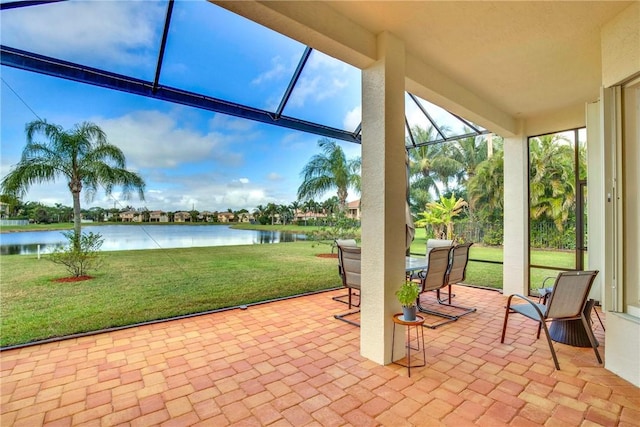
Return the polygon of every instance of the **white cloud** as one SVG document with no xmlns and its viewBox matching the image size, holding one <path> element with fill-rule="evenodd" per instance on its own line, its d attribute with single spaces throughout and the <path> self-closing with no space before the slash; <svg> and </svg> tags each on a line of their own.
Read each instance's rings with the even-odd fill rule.
<svg viewBox="0 0 640 427">
<path fill-rule="evenodd" d="M 241 178 L 239 179 L 230 181 L 228 185 L 229 188 L 244 188 L 248 183 L 249 185 L 249 180 L 246 178 Z"/>
<path fill-rule="evenodd" d="M 361 106 L 357 106 L 351 110 L 349 110 L 343 120 L 343 129 L 350 131 L 354 131 L 361 122 L 362 110 Z"/>
<path fill-rule="evenodd" d="M 133 61 L 141 62 L 141 52 L 146 61 L 153 61 L 159 40 L 165 7 L 160 2 L 124 1 L 71 1 L 2 11 L 2 31 L 3 44 L 22 48 L 74 61 L 80 61 L 89 58 L 95 63 L 127 64 Z"/>
<path fill-rule="evenodd" d="M 345 89 L 348 85 L 348 75 L 349 69 L 347 65 L 318 51 L 314 51 L 306 64 L 304 73 L 298 81 L 290 99 L 290 104 L 295 107 L 303 107 L 308 99 L 316 102 L 331 98 Z"/>
<path fill-rule="evenodd" d="M 222 131 L 224 130 L 228 131 L 241 132 L 249 132 L 255 127 L 255 123 L 249 120 L 242 119 L 227 115 L 221 114 L 215 114 L 213 118 L 209 122 L 210 129 L 218 131 Z"/>
<path fill-rule="evenodd" d="M 269 82 L 283 77 L 290 73 L 290 67 L 287 67 L 282 61 L 279 55 L 271 59 L 272 67 L 268 70 L 262 73 L 252 80 L 251 83 L 255 85 L 260 85 L 260 84 Z"/>
<path fill-rule="evenodd" d="M 272 181 L 280 181 L 284 179 L 283 176 L 275 172 L 272 172 L 267 175 L 267 180 Z"/>
<path fill-rule="evenodd" d="M 120 147 L 124 152 L 128 162 L 132 168 L 175 168 L 186 163 L 199 162 L 207 159 L 228 164 L 238 165 L 242 163 L 242 154 L 227 151 L 226 146 L 231 138 L 227 135 L 215 132 L 204 134 L 194 130 L 179 127 L 175 114 L 167 114 L 157 111 L 137 111 L 114 119 L 97 119 L 93 120 L 108 134 L 109 142 Z"/>
</svg>

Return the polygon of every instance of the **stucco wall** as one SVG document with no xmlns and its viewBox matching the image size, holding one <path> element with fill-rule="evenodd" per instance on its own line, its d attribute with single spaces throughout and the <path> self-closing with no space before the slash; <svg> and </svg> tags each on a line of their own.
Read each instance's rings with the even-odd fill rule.
<svg viewBox="0 0 640 427">
<path fill-rule="evenodd" d="M 618 84 L 640 74 L 640 3 L 634 3 L 602 28 L 602 58 L 603 86 L 607 87 Z M 605 360 L 606 368 L 640 387 L 640 362 L 637 357 L 640 352 L 640 318 L 618 313 L 607 313 Z M 629 268 L 630 263 L 638 264 L 639 243 L 637 237 L 637 217 L 634 224 L 629 222 L 630 212 L 638 212 L 638 197 L 625 197 L 625 204 L 626 225 L 631 228 L 625 231 L 625 250 L 623 266 L 624 281 L 639 280 L 637 270 Z M 623 156 L 625 160 L 624 169 L 635 171 L 640 166 L 637 154 L 638 138 L 629 138 L 623 142 L 627 147 Z M 627 174 L 623 183 L 624 195 L 637 194 L 637 175 Z M 634 111 L 626 113 L 633 115 Z M 630 235 L 627 231 L 636 234 Z"/>
<path fill-rule="evenodd" d="M 640 3 L 635 2 L 603 27 L 601 33 L 602 59 L 602 79 L 604 87 L 609 87 L 624 81 L 640 71 Z"/>
</svg>

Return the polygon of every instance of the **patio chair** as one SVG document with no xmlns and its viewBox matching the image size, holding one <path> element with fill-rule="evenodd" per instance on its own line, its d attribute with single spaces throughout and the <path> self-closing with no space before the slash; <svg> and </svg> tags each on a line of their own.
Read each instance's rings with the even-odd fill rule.
<svg viewBox="0 0 640 427">
<path fill-rule="evenodd" d="M 438 247 L 452 247 L 453 245 L 453 240 L 437 239 L 428 239 L 427 242 L 426 247 L 427 245 L 426 254 L 428 258 L 429 253 L 433 248 Z"/>
<path fill-rule="evenodd" d="M 336 239 L 335 242 L 338 252 L 338 257 L 340 257 L 340 248 L 345 246 L 352 247 L 357 247 L 357 243 L 355 239 Z M 340 295 L 332 297 L 333 300 L 346 304 L 350 304 L 349 300 L 351 300 L 351 294 L 358 291 L 353 288 L 347 288 L 347 294 Z M 338 272 L 341 279 L 343 275 L 342 268 L 340 261 L 338 263 Z"/>
<path fill-rule="evenodd" d="M 451 291 L 451 285 L 463 282 L 466 276 L 466 268 L 468 264 L 469 250 L 473 243 L 465 243 L 454 246 L 451 251 L 449 268 L 446 279 L 448 291 L 447 300 L 446 302 L 441 298 L 440 289 L 436 290 L 438 302 L 447 306 L 462 310 L 462 312 L 455 315 L 458 318 L 476 311 L 476 308 L 455 305 L 451 303 L 451 298 L 454 296 Z"/>
<path fill-rule="evenodd" d="M 426 255 L 427 261 L 429 258 L 429 254 L 432 249 L 437 247 L 441 247 L 452 248 L 454 240 L 436 239 L 428 239 L 426 246 Z M 420 276 L 419 276 L 421 272 L 412 272 L 407 278 L 411 280 L 420 280 Z"/>
<path fill-rule="evenodd" d="M 575 320 L 580 320 L 599 363 L 602 364 L 602 360 L 597 349 L 597 343 L 587 317 L 588 313 L 585 313 L 590 289 L 598 271 L 571 271 L 560 273 L 557 277 L 551 294 L 545 304 L 537 303 L 529 298 L 519 294 L 509 295 L 507 302 L 501 339 L 501 343 L 504 343 L 509 313 L 518 313 L 538 322 L 537 337 L 539 339 L 541 329 L 544 329 L 546 337 L 556 369 L 560 370 L 559 364 L 546 323 L 550 321 L 555 322 L 567 322 Z M 524 300 L 524 304 L 511 304 L 514 297 Z"/>
<path fill-rule="evenodd" d="M 421 289 L 420 295 L 417 301 L 418 310 L 424 313 L 434 315 L 446 319 L 438 323 L 429 325 L 425 323 L 425 326 L 434 329 L 445 324 L 455 321 L 459 317 L 453 315 L 428 308 L 421 303 L 421 298 L 424 293 L 431 291 L 438 291 L 447 285 L 447 277 L 449 269 L 450 254 L 452 249 L 450 246 L 433 247 L 429 252 L 427 269 L 419 273 L 419 277 Z"/>
<path fill-rule="evenodd" d="M 341 276 L 343 284 L 348 289 L 348 300 L 349 310 L 345 313 L 334 316 L 335 318 L 356 326 L 361 326 L 358 322 L 345 318 L 348 316 L 356 314 L 360 312 L 360 301 L 361 253 L 361 248 L 349 246 L 339 246 L 338 254 Z M 352 290 L 356 289 L 359 293 L 358 304 L 354 304 L 352 300 L 353 295 Z M 354 311 L 353 307 L 357 307 Z"/>
<path fill-rule="evenodd" d="M 537 290 L 539 296 L 538 301 L 539 303 L 546 304 L 547 301 L 553 290 L 553 285 L 547 285 L 547 283 L 551 281 L 555 281 L 556 277 L 552 276 L 548 276 L 543 280 L 542 287 Z M 595 315 L 604 332 L 606 329 L 604 323 L 597 310 L 594 308 L 588 312 L 596 314 Z M 595 307 L 596 303 L 594 300 L 593 306 Z"/>
</svg>

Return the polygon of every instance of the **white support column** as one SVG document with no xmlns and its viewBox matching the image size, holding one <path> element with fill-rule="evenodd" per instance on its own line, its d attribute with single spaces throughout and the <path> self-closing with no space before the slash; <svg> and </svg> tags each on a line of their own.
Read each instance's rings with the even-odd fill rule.
<svg viewBox="0 0 640 427">
<path fill-rule="evenodd" d="M 404 109 L 405 53 L 403 43 L 389 33 L 382 33 L 377 37 L 378 59 L 374 65 L 364 70 L 362 76 L 362 231 L 362 260 L 361 355 L 378 363 L 386 364 L 391 362 L 392 314 L 401 310 L 395 296 L 395 292 L 404 281 L 405 227 L 405 205 L 406 183 L 404 136 Z M 403 355 L 403 331 L 399 331 L 395 354 Z"/>
<path fill-rule="evenodd" d="M 528 221 L 528 158 L 527 139 L 521 131 L 518 135 L 504 139 L 504 231 L 503 292 L 505 296 L 515 293 L 527 295 L 528 291 Z"/>
<path fill-rule="evenodd" d="M 605 194 L 605 184 L 604 171 L 605 153 L 601 127 L 600 101 L 586 105 L 587 143 L 587 161 L 588 169 L 587 180 L 588 196 L 590 203 L 587 203 L 587 216 L 589 220 L 587 225 L 588 245 L 588 255 L 587 270 L 597 269 L 600 273 L 595 278 L 589 297 L 594 299 L 604 305 L 604 298 L 603 277 L 606 277 L 606 267 L 605 260 L 606 256 L 605 233 L 605 208 L 607 204 L 607 198 Z"/>
</svg>

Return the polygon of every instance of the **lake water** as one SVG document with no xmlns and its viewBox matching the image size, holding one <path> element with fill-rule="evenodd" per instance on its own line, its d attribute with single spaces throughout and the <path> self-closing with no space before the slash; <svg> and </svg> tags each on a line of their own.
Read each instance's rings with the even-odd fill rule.
<svg viewBox="0 0 640 427">
<path fill-rule="evenodd" d="M 214 225 L 209 226 L 203 225 L 196 226 L 184 225 L 156 225 L 152 226 L 138 225 L 106 225 L 104 226 L 82 226 L 82 233 L 91 232 L 101 234 L 104 241 L 101 250 L 105 251 L 196 247 L 268 244 L 304 240 L 305 236 L 300 234 L 271 231 L 241 230 L 233 229 L 228 226 Z M 57 247 L 62 247 L 68 242 L 60 231 L 34 231 L 28 232 L 0 233 L 0 254 L 36 254 L 40 244 L 40 253 L 49 253 Z"/>
</svg>

